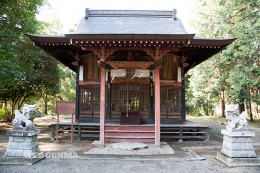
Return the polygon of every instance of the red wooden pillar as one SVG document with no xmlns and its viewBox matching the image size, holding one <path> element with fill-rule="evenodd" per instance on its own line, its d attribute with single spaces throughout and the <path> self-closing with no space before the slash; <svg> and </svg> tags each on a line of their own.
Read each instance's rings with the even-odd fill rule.
<svg viewBox="0 0 260 173">
<path fill-rule="evenodd" d="M 160 146 L 160 71 L 159 67 L 155 67 L 155 146 Z"/>
<path fill-rule="evenodd" d="M 105 80 L 106 74 L 105 67 L 101 67 L 101 74 L 100 91 L 100 145 L 103 146 L 105 145 Z"/>
</svg>

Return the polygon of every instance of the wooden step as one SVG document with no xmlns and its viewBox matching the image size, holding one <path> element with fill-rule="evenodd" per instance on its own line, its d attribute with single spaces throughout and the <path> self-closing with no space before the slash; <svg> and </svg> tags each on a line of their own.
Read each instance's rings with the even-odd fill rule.
<svg viewBox="0 0 260 173">
<path fill-rule="evenodd" d="M 118 132 L 114 133 L 110 132 L 105 132 L 105 137 L 110 136 L 118 137 L 119 135 L 119 137 L 124 136 L 138 136 L 136 137 L 141 136 L 145 136 L 149 137 L 150 136 L 154 136 L 155 134 L 156 133 L 151 133 L 147 132 L 149 133 L 143 132 L 138 133 L 128 132 Z"/>
<path fill-rule="evenodd" d="M 154 131 L 155 129 L 155 127 L 153 126 L 127 126 L 123 125 L 125 126 L 107 126 L 105 127 L 105 131 L 108 130 L 118 130 L 131 131 L 135 131 L 133 130 L 140 131 Z"/>
<path fill-rule="evenodd" d="M 130 130 L 132 131 L 128 130 L 105 130 L 105 132 L 126 132 L 139 133 L 145 132 L 150 133 L 155 133 L 155 131 L 151 131 L 147 130 L 148 131 L 144 130 Z"/>
<path fill-rule="evenodd" d="M 154 142 L 155 140 L 155 129 L 154 125 L 145 126 L 133 125 L 122 125 L 118 126 L 117 125 L 113 126 L 106 126 L 105 129 L 105 141 L 108 142 L 143 142 L 147 143 L 148 142 Z"/>
<path fill-rule="evenodd" d="M 145 138 L 131 138 L 133 139 L 126 138 L 128 139 L 122 138 L 105 138 L 105 142 L 134 142 L 149 143 L 154 143 L 155 141 L 155 139 Z"/>
<path fill-rule="evenodd" d="M 118 138 L 127 139 L 144 139 L 146 138 L 149 139 L 147 138 L 152 139 L 156 138 L 153 136 L 115 136 L 111 135 L 113 136 L 106 136 L 106 138 L 115 138 L 120 139 Z"/>
</svg>

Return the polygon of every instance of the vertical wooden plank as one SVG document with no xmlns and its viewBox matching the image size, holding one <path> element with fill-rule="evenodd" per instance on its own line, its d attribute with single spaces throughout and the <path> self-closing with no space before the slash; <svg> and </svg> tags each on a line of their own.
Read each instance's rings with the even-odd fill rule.
<svg viewBox="0 0 260 173">
<path fill-rule="evenodd" d="M 80 117 L 79 113 L 79 109 L 80 105 L 79 107 L 80 103 L 79 104 L 80 100 L 80 92 L 79 79 L 79 75 L 80 71 L 79 67 L 81 66 L 77 66 L 77 70 L 76 81 L 76 98 L 75 113 L 76 121 L 80 120 L 79 119 L 79 115 Z"/>
<path fill-rule="evenodd" d="M 111 118 L 111 73 L 112 72 L 108 71 L 108 79 L 107 84 L 108 82 L 107 89 L 107 116 L 110 120 Z"/>
<path fill-rule="evenodd" d="M 56 131 L 56 142 L 58 142 L 58 137 L 59 129 L 58 131 L 59 127 L 59 114 L 57 114 L 57 118 Z"/>
<path fill-rule="evenodd" d="M 182 116 L 181 118 L 183 123 L 184 122 L 186 121 L 186 114 L 185 99 L 185 88 L 184 73 L 184 69 L 185 68 L 181 67 L 181 77 L 182 81 L 181 94 L 181 106 L 182 110 L 181 108 Z"/>
<path fill-rule="evenodd" d="M 52 125 L 51 126 L 51 142 L 54 142 L 56 136 L 55 135 L 55 124 L 54 124 Z"/>
<path fill-rule="evenodd" d="M 154 121 L 154 98 L 153 83 L 153 73 L 151 69 L 150 74 L 150 115 L 149 113 L 150 117 L 149 115 L 150 121 Z"/>
<path fill-rule="evenodd" d="M 78 139 L 76 140 L 81 140 L 81 125 L 78 124 Z"/>
<path fill-rule="evenodd" d="M 160 71 L 159 67 L 155 67 L 155 146 L 160 146 Z"/>
<path fill-rule="evenodd" d="M 94 117 L 93 113 L 94 115 L 94 109 L 93 111 L 94 107 L 94 102 L 93 98 L 95 94 L 95 88 L 93 87 L 91 88 L 89 88 L 89 90 L 91 93 L 91 97 L 90 101 L 91 107 L 91 118 L 95 118 Z"/>
<path fill-rule="evenodd" d="M 74 115 L 72 113 L 71 118 L 71 142 L 73 142 L 73 138 L 74 128 Z"/>
<path fill-rule="evenodd" d="M 101 74 L 100 91 L 100 145 L 103 146 L 104 146 L 105 142 L 104 138 L 105 136 L 105 80 L 106 74 L 105 67 L 101 67 Z"/>
</svg>

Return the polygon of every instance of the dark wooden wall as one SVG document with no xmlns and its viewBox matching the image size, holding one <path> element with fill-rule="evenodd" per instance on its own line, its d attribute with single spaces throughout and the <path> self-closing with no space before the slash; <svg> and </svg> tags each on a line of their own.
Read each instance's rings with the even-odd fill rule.
<svg viewBox="0 0 260 173">
<path fill-rule="evenodd" d="M 150 114 L 150 105 L 151 104 L 150 99 L 154 99 L 151 95 L 150 87 L 149 83 L 141 83 L 137 84 L 131 83 L 121 82 L 123 83 L 115 83 L 111 84 L 110 88 L 111 94 L 111 100 L 110 107 L 111 115 L 108 116 L 113 119 L 119 119 L 122 112 L 126 111 L 128 102 L 128 111 L 138 111 L 140 114 L 142 119 L 146 119 L 153 118 Z M 100 106 L 100 88 L 99 84 L 100 78 L 100 70 L 97 64 L 98 58 L 95 54 L 89 54 L 84 56 L 83 57 L 83 64 L 84 68 L 83 77 L 84 82 L 96 81 L 98 84 L 85 84 L 80 86 L 80 100 L 79 105 L 80 119 L 85 118 L 99 118 Z M 161 104 L 161 119 L 181 119 L 181 88 L 172 86 L 164 86 L 161 82 L 161 96 L 160 100 Z M 160 70 L 160 79 L 165 82 L 166 81 L 177 82 L 178 60 L 178 56 L 168 53 L 162 59 L 162 66 Z M 122 52 L 117 53 L 120 55 L 124 55 L 129 58 L 136 54 L 141 56 L 141 54 L 135 52 L 130 54 L 129 53 L 122 54 Z M 130 77 L 126 75 L 129 79 L 134 75 L 129 73 Z M 129 72 L 132 70 L 134 74 L 134 69 L 128 69 Z M 128 91 L 128 101 L 127 99 L 127 89 Z M 106 97 L 106 103 L 109 103 L 107 99 Z M 142 55 L 145 57 L 147 55 Z M 119 57 L 121 56 L 114 56 Z"/>
<path fill-rule="evenodd" d="M 165 55 L 162 59 L 162 66 L 160 70 L 160 79 L 163 80 L 175 80 L 176 82 L 177 78 L 178 62 L 178 57 L 175 55 L 169 53 Z"/>
<path fill-rule="evenodd" d="M 83 68 L 84 66 L 83 79 L 85 81 L 99 81 L 100 79 L 100 70 L 97 64 L 97 62 L 99 59 L 96 55 L 92 54 L 88 54 L 83 57 Z"/>
</svg>

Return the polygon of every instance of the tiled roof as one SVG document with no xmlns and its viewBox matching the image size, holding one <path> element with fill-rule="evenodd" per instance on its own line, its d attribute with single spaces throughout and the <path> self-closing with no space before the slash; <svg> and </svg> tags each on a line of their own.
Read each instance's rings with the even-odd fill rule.
<svg viewBox="0 0 260 173">
<path fill-rule="evenodd" d="M 163 11 L 141 10 L 90 10 L 86 9 L 86 15 L 81 21 L 78 28 L 74 34 L 187 34 L 182 23 L 180 19 L 176 17 L 176 10 L 170 11 Z"/>
</svg>

